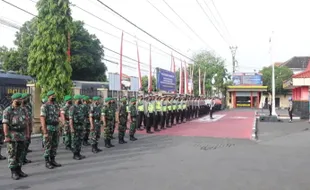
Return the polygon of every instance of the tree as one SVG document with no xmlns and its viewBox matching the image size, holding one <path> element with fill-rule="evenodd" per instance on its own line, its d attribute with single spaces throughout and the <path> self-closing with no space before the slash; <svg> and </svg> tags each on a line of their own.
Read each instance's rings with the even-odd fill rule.
<svg viewBox="0 0 310 190">
<path fill-rule="evenodd" d="M 73 31 L 71 39 L 72 41 L 71 47 L 72 59 L 71 63 L 73 72 L 72 73 L 72 80 L 87 80 L 106 81 L 107 79 L 105 73 L 107 69 L 105 65 L 102 61 L 102 59 L 104 56 L 104 51 L 100 41 L 95 35 L 91 35 L 84 27 L 84 23 L 80 21 L 74 21 L 73 24 Z"/>
<path fill-rule="evenodd" d="M 293 74 L 292 70 L 285 66 L 281 66 L 279 67 L 275 66 L 275 88 L 276 94 L 287 94 L 288 90 L 283 89 L 283 81 L 290 79 Z M 268 86 L 268 91 L 271 92 L 272 92 L 272 67 L 270 66 L 268 67 L 264 67 L 260 72 L 262 73 L 263 83 L 264 86 Z"/>
<path fill-rule="evenodd" d="M 72 22 L 71 12 L 69 6 L 69 0 L 61 0 L 57 1 L 51 0 L 39 0 L 37 4 L 38 13 L 37 28 L 34 38 L 30 46 L 28 60 L 28 70 L 30 74 L 36 76 L 37 83 L 42 89 L 42 95 L 46 94 L 48 90 L 55 90 L 57 98 L 62 99 L 63 96 L 71 93 L 71 89 L 72 83 L 70 79 L 72 73 L 72 69 L 67 55 L 68 43 L 68 33 L 71 32 Z"/>
<path fill-rule="evenodd" d="M 201 83 L 203 83 L 203 77 L 205 72 L 206 74 L 205 84 L 206 94 L 209 96 L 213 96 L 213 92 L 212 87 L 214 87 L 217 89 L 217 93 L 224 93 L 226 88 L 226 83 L 230 78 L 230 77 L 226 68 L 225 67 L 225 63 L 223 59 L 222 58 L 215 55 L 211 52 L 207 51 L 200 51 L 202 52 L 196 54 L 193 56 L 194 62 L 194 64 L 190 66 L 193 71 L 194 92 L 195 96 L 199 94 L 199 67 L 201 72 L 200 78 L 201 76 Z M 212 79 L 214 79 L 214 83 L 212 83 Z"/>
<path fill-rule="evenodd" d="M 142 79 L 142 91 L 146 92 L 147 94 L 148 90 L 148 76 L 143 76 Z M 156 79 L 153 75 L 152 80 L 152 87 L 153 91 L 156 91 Z"/>
<path fill-rule="evenodd" d="M 72 73 L 71 80 L 77 80 L 100 81 L 106 81 L 106 73 L 107 69 L 105 65 L 102 61 L 102 59 L 104 56 L 104 52 L 103 47 L 100 41 L 95 35 L 91 35 L 84 27 L 84 23 L 80 21 L 74 21 L 72 25 L 71 34 L 71 61 Z M 37 24 L 39 19 L 35 18 L 31 20 L 24 23 L 19 32 L 17 32 L 15 41 L 14 42 L 18 49 L 13 51 L 10 50 L 6 51 L 15 56 L 14 57 L 14 62 L 7 60 L 4 64 L 4 69 L 17 71 L 18 73 L 28 75 L 27 69 L 28 63 L 29 48 L 32 42 L 37 31 Z"/>
</svg>

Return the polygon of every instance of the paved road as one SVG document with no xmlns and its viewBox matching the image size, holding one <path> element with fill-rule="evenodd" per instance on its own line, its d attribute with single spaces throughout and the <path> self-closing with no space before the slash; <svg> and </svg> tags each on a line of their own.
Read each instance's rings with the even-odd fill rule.
<svg viewBox="0 0 310 190">
<path fill-rule="evenodd" d="M 310 184 L 309 178 L 310 174 L 310 132 L 290 129 L 283 135 L 277 135 L 271 136 L 267 139 L 255 142 L 248 140 L 224 139 L 216 138 L 155 135 L 139 135 L 138 141 L 124 145 L 119 145 L 112 149 L 105 149 L 103 153 L 93 155 L 88 147 L 83 149 L 86 159 L 81 161 L 72 161 L 72 155 L 61 146 L 59 151 L 58 160 L 65 166 L 52 170 L 46 170 L 44 166 L 39 140 L 33 142 L 32 147 L 35 151 L 28 156 L 35 162 L 24 167 L 25 172 L 29 173 L 30 177 L 17 181 L 11 181 L 5 161 L 0 163 L 0 190 L 15 189 L 48 190 L 82 190 L 89 189 L 96 190 L 109 189 L 118 190 L 122 189 L 131 190 L 204 190 L 208 189 L 227 190 L 309 190 Z M 294 123 L 291 127 L 297 126 L 301 129 L 308 126 L 307 122 Z"/>
</svg>

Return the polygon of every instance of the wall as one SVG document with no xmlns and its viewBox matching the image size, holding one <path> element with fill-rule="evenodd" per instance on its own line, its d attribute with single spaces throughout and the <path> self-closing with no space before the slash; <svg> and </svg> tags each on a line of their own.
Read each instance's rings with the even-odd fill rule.
<svg viewBox="0 0 310 190">
<path fill-rule="evenodd" d="M 288 98 L 292 96 L 290 95 L 285 95 L 287 96 L 283 95 L 275 95 L 277 96 L 275 97 L 280 99 L 280 107 L 278 108 L 284 109 L 288 107 L 288 102 L 289 104 Z"/>
<path fill-rule="evenodd" d="M 309 101 L 293 101 L 293 114 L 301 117 L 301 119 L 309 119 Z"/>
</svg>

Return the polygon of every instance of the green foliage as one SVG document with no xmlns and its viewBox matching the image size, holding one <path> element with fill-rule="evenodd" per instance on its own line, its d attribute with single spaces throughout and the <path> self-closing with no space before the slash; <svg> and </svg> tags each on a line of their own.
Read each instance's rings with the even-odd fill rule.
<svg viewBox="0 0 310 190">
<path fill-rule="evenodd" d="M 142 92 L 143 90 L 146 94 L 148 91 L 148 76 L 143 76 L 142 79 Z M 153 91 L 156 91 L 156 78 L 154 77 L 152 77 L 152 87 Z"/>
<path fill-rule="evenodd" d="M 286 80 L 290 79 L 293 74 L 292 70 L 285 66 L 277 67 L 276 65 L 275 70 L 275 88 L 276 94 L 287 94 L 288 90 L 283 89 L 283 82 Z M 270 65 L 269 67 L 265 67 L 260 71 L 262 74 L 263 80 L 263 84 L 264 86 L 268 86 L 268 91 L 271 92 L 272 92 L 272 68 Z"/>
<path fill-rule="evenodd" d="M 104 51 L 100 41 L 95 35 L 91 35 L 84 27 L 83 22 L 79 21 L 75 21 L 72 23 L 71 34 L 71 61 L 72 73 L 71 80 L 101 81 L 106 81 L 106 71 L 107 69 L 105 65 L 102 61 L 102 59 L 104 56 Z M 3 65 L 5 70 L 11 70 L 16 71 L 21 74 L 30 75 L 27 71 L 28 62 L 29 48 L 37 31 L 38 18 L 35 18 L 30 21 L 25 22 L 21 28 L 19 32 L 17 32 L 15 41 L 14 42 L 17 47 L 17 50 L 9 50 L 4 47 L 0 48 L 0 63 L 1 61 L 1 52 L 5 52 L 6 59 L 3 58 Z M 32 74 L 32 76 L 36 76 Z"/>
<path fill-rule="evenodd" d="M 199 53 L 198 53 L 193 56 L 194 61 L 194 65 L 189 65 L 188 71 L 193 69 L 193 72 L 194 94 L 197 95 L 199 94 L 199 67 L 201 71 L 201 84 L 203 84 L 203 77 L 205 72 L 206 74 L 206 78 L 205 87 L 207 96 L 213 96 L 212 87 L 212 86 L 216 88 L 217 89 L 217 93 L 225 93 L 226 88 L 227 84 L 226 84 L 230 77 L 227 70 L 225 66 L 224 60 L 220 57 L 215 56 L 214 54 L 208 51 L 203 51 Z M 177 88 L 179 85 L 179 71 L 176 72 L 177 80 Z M 212 78 L 214 78 L 214 84 L 212 84 Z"/>
<path fill-rule="evenodd" d="M 102 60 L 104 56 L 104 51 L 100 41 L 95 35 L 91 35 L 84 27 L 83 22 L 79 21 L 75 21 L 73 24 L 73 32 L 71 38 L 71 53 L 72 57 L 71 63 L 73 72 L 72 73 L 72 80 L 106 81 L 107 79 L 105 73 L 107 69 Z"/>
<path fill-rule="evenodd" d="M 69 61 L 68 60 L 67 51 L 68 45 L 67 40 L 68 34 L 71 30 L 72 26 L 72 21 L 71 12 L 69 6 L 69 0 L 61 0 L 57 1 L 51 0 L 39 0 L 37 4 L 38 13 L 37 28 L 34 38 L 30 46 L 28 60 L 28 70 L 30 74 L 36 76 L 37 83 L 42 89 L 42 96 L 44 96 L 48 90 L 54 90 L 58 98 L 61 99 L 65 95 L 71 93 L 71 89 L 72 83 L 70 79 L 72 73 L 72 69 Z"/>
</svg>

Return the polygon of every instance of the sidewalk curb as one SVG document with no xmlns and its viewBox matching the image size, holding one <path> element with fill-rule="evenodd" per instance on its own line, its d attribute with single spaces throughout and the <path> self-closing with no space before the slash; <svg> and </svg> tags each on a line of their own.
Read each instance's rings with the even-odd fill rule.
<svg viewBox="0 0 310 190">
<path fill-rule="evenodd" d="M 255 112 L 254 115 L 254 119 L 252 129 L 252 134 L 251 139 L 255 141 L 258 139 L 257 134 L 257 130 L 258 118 L 256 116 L 257 112 Z"/>
</svg>

